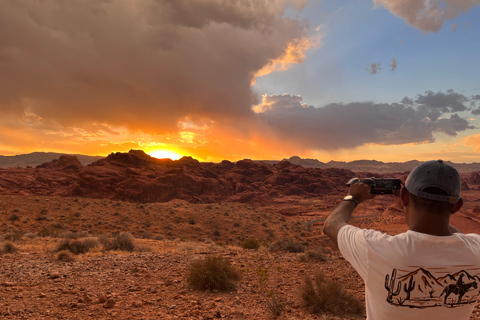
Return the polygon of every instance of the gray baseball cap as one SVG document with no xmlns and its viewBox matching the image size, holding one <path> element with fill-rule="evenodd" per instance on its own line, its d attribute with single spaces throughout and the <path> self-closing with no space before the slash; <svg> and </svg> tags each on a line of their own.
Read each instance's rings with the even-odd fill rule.
<svg viewBox="0 0 480 320">
<path fill-rule="evenodd" d="M 455 168 L 441 160 L 435 160 L 422 163 L 413 169 L 408 176 L 405 185 L 406 189 L 412 194 L 421 198 L 452 203 L 456 203 L 460 199 L 461 181 L 460 176 Z M 424 192 L 425 188 L 430 188 L 428 187 L 438 188 L 446 192 L 446 195 L 440 195 Z"/>
</svg>

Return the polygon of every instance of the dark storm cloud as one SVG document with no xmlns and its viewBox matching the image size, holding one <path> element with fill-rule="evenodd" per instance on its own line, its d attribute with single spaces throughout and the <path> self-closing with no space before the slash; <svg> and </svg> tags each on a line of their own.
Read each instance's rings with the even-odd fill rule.
<svg viewBox="0 0 480 320">
<path fill-rule="evenodd" d="M 265 1 L 243 0 L 234 1 L 212 0 L 144 0 L 93 1 L 89 0 L 55 1 L 18 0 L 0 2 L 0 113 L 23 117 L 27 114 L 65 126 L 80 126 L 93 122 L 127 126 L 131 129 L 158 133 L 177 130 L 177 121 L 185 117 L 220 119 L 231 117 L 252 117 L 251 105 L 258 99 L 251 89 L 252 81 L 259 70 L 284 54 L 288 46 L 306 35 L 306 27 L 300 22 L 283 17 L 283 13 L 290 1 L 277 0 Z"/>
<path fill-rule="evenodd" d="M 258 114 L 266 126 L 288 141 L 294 140 L 310 149 L 332 149 L 351 148 L 370 143 L 389 145 L 412 143 L 434 142 L 434 132 L 441 132 L 454 137 L 458 132 L 475 128 L 454 112 L 461 111 L 467 109 L 452 102 L 452 96 L 458 97 L 452 90 L 444 94 L 431 94 L 419 95 L 416 100 L 405 98 L 401 103 L 385 104 L 377 104 L 370 102 L 361 102 L 345 104 L 332 104 L 319 108 L 304 105 L 300 98 L 287 95 L 279 96 L 264 97 L 263 105 L 268 105 L 263 112 Z M 440 105 L 433 105 L 434 100 Z M 433 111 L 437 116 L 432 116 Z"/>
</svg>

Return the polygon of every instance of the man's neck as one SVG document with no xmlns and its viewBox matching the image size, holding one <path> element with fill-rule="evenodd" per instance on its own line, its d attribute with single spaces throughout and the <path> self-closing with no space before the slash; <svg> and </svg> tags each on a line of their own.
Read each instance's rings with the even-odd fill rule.
<svg viewBox="0 0 480 320">
<path fill-rule="evenodd" d="M 449 227 L 449 218 L 441 215 L 425 213 L 425 214 L 416 215 L 416 219 L 414 221 L 410 221 L 409 226 L 410 230 L 431 235 L 438 236 L 449 236 L 453 234 Z"/>
</svg>

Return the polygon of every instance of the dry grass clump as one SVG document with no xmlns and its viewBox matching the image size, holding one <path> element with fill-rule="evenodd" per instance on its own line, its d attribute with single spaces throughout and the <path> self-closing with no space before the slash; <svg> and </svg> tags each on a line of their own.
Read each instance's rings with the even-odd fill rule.
<svg viewBox="0 0 480 320">
<path fill-rule="evenodd" d="M 59 251 L 56 255 L 56 260 L 66 262 L 70 262 L 75 261 L 75 257 L 70 251 L 66 250 L 61 250 L 63 251 Z"/>
<path fill-rule="evenodd" d="M 193 261 L 188 269 L 187 279 L 186 280 L 189 286 L 193 289 L 204 291 L 208 290 L 229 291 L 235 289 L 237 283 L 241 278 L 241 273 L 231 265 L 229 261 L 219 257 L 206 257 L 205 259 Z"/>
<path fill-rule="evenodd" d="M 347 313 L 354 314 L 362 314 L 364 311 L 363 303 L 353 295 L 347 292 L 339 282 L 325 278 L 324 273 L 318 273 L 315 277 L 314 283 L 310 278 L 307 277 L 304 284 L 301 288 L 301 297 L 305 305 L 306 309 L 313 313 L 331 313 L 338 316 L 341 316 Z"/>
<path fill-rule="evenodd" d="M 255 239 L 251 238 L 246 238 L 248 239 L 243 240 L 241 244 L 241 247 L 245 249 L 253 249 L 255 250 L 259 248 L 260 246 L 259 242 Z"/>
<path fill-rule="evenodd" d="M 106 238 L 102 238 L 101 242 L 102 242 L 104 249 L 105 250 L 122 251 L 133 252 L 135 249 L 135 245 L 133 239 L 134 239 L 132 235 L 128 233 L 124 232 L 123 232 L 110 239 Z"/>
<path fill-rule="evenodd" d="M 15 247 L 13 243 L 9 241 L 5 241 L 1 250 L 0 249 L 1 253 L 14 253 L 19 250 L 17 249 L 19 248 Z"/>
<path fill-rule="evenodd" d="M 306 251 L 306 254 L 309 259 L 323 262 L 327 260 L 327 258 L 324 253 L 324 250 L 320 249 L 315 249 L 317 250 L 310 250 Z"/>
<path fill-rule="evenodd" d="M 65 239 L 60 242 L 55 251 L 59 252 L 65 250 L 66 250 L 74 254 L 83 254 L 88 252 L 99 244 L 97 240 L 92 238 L 87 238 L 83 240 L 73 239 Z"/>
<path fill-rule="evenodd" d="M 6 233 L 5 233 L 3 237 L 5 241 L 9 241 L 13 242 L 18 241 L 22 238 L 23 234 L 22 232 L 18 230 L 13 230 L 15 231 L 10 231 Z"/>
<path fill-rule="evenodd" d="M 302 243 L 298 242 L 297 242 L 291 238 L 287 239 L 280 240 L 271 245 L 270 244 L 269 250 L 272 251 L 282 251 L 294 253 L 301 253 L 305 251 L 305 247 Z"/>
</svg>

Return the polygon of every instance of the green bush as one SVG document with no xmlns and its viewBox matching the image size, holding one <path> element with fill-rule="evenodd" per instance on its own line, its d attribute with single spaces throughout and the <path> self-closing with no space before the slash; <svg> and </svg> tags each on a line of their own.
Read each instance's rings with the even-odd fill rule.
<svg viewBox="0 0 480 320">
<path fill-rule="evenodd" d="M 257 240 L 252 238 L 248 238 L 244 240 L 243 240 L 241 244 L 241 247 L 245 249 L 255 249 L 255 250 L 259 248 L 260 246 Z"/>
<path fill-rule="evenodd" d="M 60 242 L 55 251 L 58 252 L 65 250 L 66 250 L 74 254 L 82 254 L 86 253 L 91 249 L 97 246 L 98 242 L 94 239 L 92 239 L 88 238 L 83 240 L 73 239 L 65 239 Z"/>
<path fill-rule="evenodd" d="M 192 262 L 188 269 L 187 279 L 186 280 L 188 284 L 192 289 L 204 291 L 209 290 L 229 291 L 235 289 L 237 280 L 238 282 L 241 278 L 241 273 L 233 267 L 229 261 L 219 257 L 207 257 L 204 259 Z"/>
<path fill-rule="evenodd" d="M 318 273 L 315 277 L 314 283 L 310 278 L 306 277 L 304 284 L 301 288 L 301 297 L 305 305 L 306 309 L 313 313 L 331 313 L 337 316 L 341 316 L 346 313 L 355 314 L 362 314 L 364 311 L 364 306 L 362 302 L 353 295 L 347 292 L 339 282 L 325 278 L 324 273 Z"/>
</svg>

